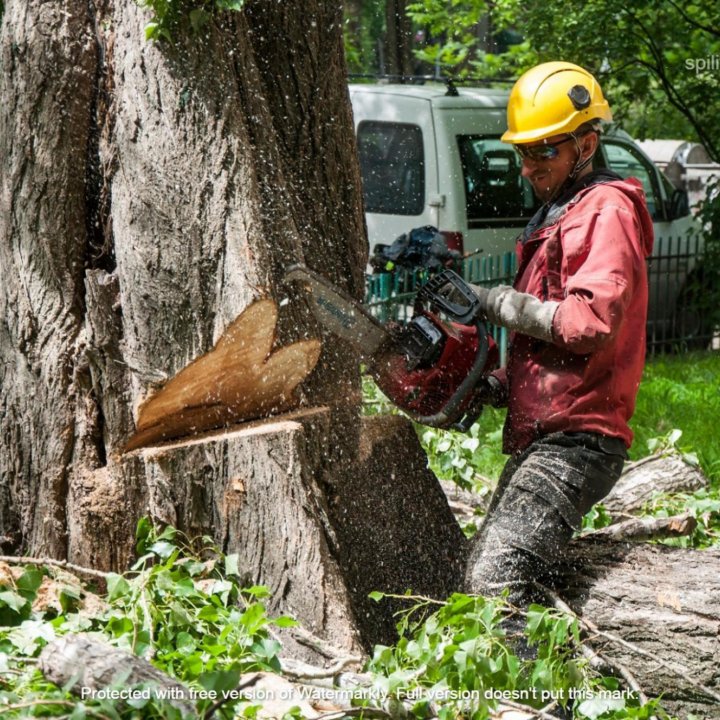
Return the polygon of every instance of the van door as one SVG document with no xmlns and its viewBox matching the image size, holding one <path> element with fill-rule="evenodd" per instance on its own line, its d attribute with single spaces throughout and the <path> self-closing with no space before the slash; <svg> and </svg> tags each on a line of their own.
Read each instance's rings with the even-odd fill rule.
<svg viewBox="0 0 720 720">
<path fill-rule="evenodd" d="M 452 104 L 452 98 L 447 98 L 434 109 L 442 194 L 446 197 L 441 217 L 440 230 L 463 233 L 465 252 L 481 255 L 497 255 L 513 251 L 516 237 L 534 213 L 537 204 L 530 186 L 521 176 L 521 161 L 512 146 L 499 140 L 506 127 L 506 114 L 504 106 L 483 106 L 477 99 L 472 106 L 459 107 Z M 469 101 L 461 96 L 456 102 Z"/>
<path fill-rule="evenodd" d="M 437 209 L 438 179 L 435 143 L 429 101 L 419 98 L 395 96 L 391 104 L 379 93 L 353 94 L 353 101 L 359 157 L 363 182 L 363 192 L 371 255 L 377 243 L 390 244 L 400 235 L 416 227 L 427 225 L 437 225 L 438 219 Z"/>
<path fill-rule="evenodd" d="M 681 307 L 683 294 L 696 263 L 699 229 L 698 224 L 688 211 L 678 217 L 672 217 L 670 202 L 674 188 L 661 172 L 633 141 L 620 137 L 607 136 L 602 143 L 603 152 L 608 167 L 623 177 L 634 177 L 642 182 L 649 210 L 653 220 L 655 239 L 652 256 L 649 266 L 649 290 L 648 329 L 650 342 L 660 342 L 677 335 L 676 321 L 681 315 Z"/>
</svg>

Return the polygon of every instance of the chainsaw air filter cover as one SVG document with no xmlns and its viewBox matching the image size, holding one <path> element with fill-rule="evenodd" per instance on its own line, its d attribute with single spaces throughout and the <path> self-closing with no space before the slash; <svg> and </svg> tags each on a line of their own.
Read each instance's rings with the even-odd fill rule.
<svg viewBox="0 0 720 720">
<path fill-rule="evenodd" d="M 403 332 L 409 336 L 402 341 L 407 353 L 387 354 L 376 364 L 373 374 L 380 389 L 399 407 L 413 416 L 431 416 L 441 411 L 468 375 L 480 350 L 477 327 L 473 326 L 444 322 L 430 312 L 415 315 Z M 488 344 L 484 374 L 496 367 L 498 360 L 498 350 L 492 338 L 487 336 L 481 340 Z M 470 392 L 460 409 L 467 407 L 473 398 Z"/>
</svg>

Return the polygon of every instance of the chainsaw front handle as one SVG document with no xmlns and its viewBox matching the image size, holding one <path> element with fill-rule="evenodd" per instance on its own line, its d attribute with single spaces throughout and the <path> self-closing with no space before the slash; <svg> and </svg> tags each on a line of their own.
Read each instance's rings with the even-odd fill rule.
<svg viewBox="0 0 720 720">
<path fill-rule="evenodd" d="M 472 325 L 483 313 L 483 307 L 477 295 L 470 284 L 455 272 L 451 270 L 445 270 L 429 280 L 426 284 L 421 287 L 416 296 L 415 309 L 420 308 L 427 304 L 435 311 L 439 311 L 453 321 L 463 325 Z"/>
</svg>

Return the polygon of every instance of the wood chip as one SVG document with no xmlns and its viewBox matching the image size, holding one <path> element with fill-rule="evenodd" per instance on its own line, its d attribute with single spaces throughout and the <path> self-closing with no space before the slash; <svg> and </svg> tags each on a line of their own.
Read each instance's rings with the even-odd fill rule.
<svg viewBox="0 0 720 720">
<path fill-rule="evenodd" d="M 300 341 L 272 352 L 277 318 L 277 306 L 272 300 L 264 299 L 252 304 L 229 326 L 211 351 L 193 361 L 170 380 L 140 407 L 135 433 L 124 448 L 126 452 L 162 441 L 190 436 L 230 424 L 264 417 L 291 409 L 298 404 L 293 391 L 313 370 L 319 357 L 321 344 L 318 340 Z"/>
</svg>

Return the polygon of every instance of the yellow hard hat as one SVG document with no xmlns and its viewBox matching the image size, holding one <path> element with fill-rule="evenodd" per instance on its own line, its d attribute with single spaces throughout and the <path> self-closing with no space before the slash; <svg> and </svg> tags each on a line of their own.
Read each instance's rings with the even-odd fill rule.
<svg viewBox="0 0 720 720">
<path fill-rule="evenodd" d="M 577 65 L 565 62 L 548 62 L 537 66 L 523 74 L 514 85 L 510 95 L 507 109 L 508 129 L 500 139 L 504 142 L 515 144 L 529 143 L 560 134 L 572 132 L 585 122 L 596 120 L 612 121 L 612 113 L 599 85 L 593 75 Z"/>
</svg>

